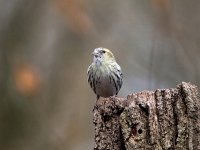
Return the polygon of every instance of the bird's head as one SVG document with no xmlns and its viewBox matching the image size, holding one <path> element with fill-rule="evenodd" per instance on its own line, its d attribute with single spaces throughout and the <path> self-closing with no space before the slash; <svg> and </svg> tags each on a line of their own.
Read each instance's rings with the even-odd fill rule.
<svg viewBox="0 0 200 150">
<path fill-rule="evenodd" d="M 94 50 L 92 54 L 94 57 L 94 59 L 93 59 L 95 63 L 105 63 L 111 61 L 115 61 L 115 58 L 112 52 L 108 49 L 101 47 L 94 49 Z"/>
</svg>

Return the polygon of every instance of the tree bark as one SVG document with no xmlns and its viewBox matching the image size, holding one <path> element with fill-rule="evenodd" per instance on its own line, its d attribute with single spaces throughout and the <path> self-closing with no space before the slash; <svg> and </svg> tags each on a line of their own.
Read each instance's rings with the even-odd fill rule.
<svg viewBox="0 0 200 150">
<path fill-rule="evenodd" d="M 200 100 L 196 86 L 189 83 L 182 82 L 177 88 L 167 89 L 159 89 L 154 92 L 152 91 L 145 91 L 128 95 L 127 99 L 116 97 L 114 97 L 99 99 L 95 105 L 93 112 L 94 116 L 93 120 L 95 127 L 95 150 L 118 150 L 147 149 L 151 150 L 174 149 L 179 149 L 200 150 L 200 118 L 199 120 L 200 112 Z"/>
</svg>

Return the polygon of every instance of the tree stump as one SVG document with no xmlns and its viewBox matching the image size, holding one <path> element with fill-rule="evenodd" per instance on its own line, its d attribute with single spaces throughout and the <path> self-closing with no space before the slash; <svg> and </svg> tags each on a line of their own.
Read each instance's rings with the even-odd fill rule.
<svg viewBox="0 0 200 150">
<path fill-rule="evenodd" d="M 182 82 L 177 88 L 167 89 L 159 89 L 154 92 L 152 91 L 145 91 L 128 95 L 127 99 L 117 97 L 113 97 L 101 99 L 98 100 L 94 107 L 93 114 L 94 115 L 93 120 L 95 127 L 95 150 L 130 150 L 135 149 L 139 150 L 141 149 L 146 150 L 179 149 L 200 150 L 200 118 L 199 120 L 200 112 L 200 100 L 196 86 L 189 83 Z"/>
</svg>

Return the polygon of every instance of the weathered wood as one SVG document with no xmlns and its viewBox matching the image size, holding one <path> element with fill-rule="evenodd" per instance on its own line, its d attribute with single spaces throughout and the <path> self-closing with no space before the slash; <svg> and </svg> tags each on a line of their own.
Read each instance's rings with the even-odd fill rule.
<svg viewBox="0 0 200 150">
<path fill-rule="evenodd" d="M 126 102 L 123 98 L 111 97 L 110 98 L 100 99 L 97 102 L 94 108 L 93 112 L 94 116 L 93 118 L 93 122 L 95 126 L 95 150 L 112 150 L 110 149 L 117 150 L 125 150 L 125 146 L 123 142 L 121 128 L 119 121 L 119 117 L 125 106 L 125 102 Z"/>
<path fill-rule="evenodd" d="M 150 150 L 175 149 L 185 149 L 196 150 L 200 149 L 200 110 L 200 99 L 198 95 L 197 87 L 189 83 L 182 82 L 177 88 L 169 89 L 159 89 L 154 92 L 152 91 L 145 91 L 128 95 L 127 99 L 115 97 L 100 99 L 95 106 L 94 111 L 95 137 L 95 150 L 103 150 L 107 149 L 114 150 L 148 149 Z"/>
</svg>

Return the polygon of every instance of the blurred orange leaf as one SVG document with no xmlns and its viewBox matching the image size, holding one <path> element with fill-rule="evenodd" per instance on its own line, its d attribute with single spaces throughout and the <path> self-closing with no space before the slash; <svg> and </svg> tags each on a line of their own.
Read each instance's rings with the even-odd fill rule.
<svg viewBox="0 0 200 150">
<path fill-rule="evenodd" d="M 55 0 L 56 4 L 56 5 L 58 9 L 63 15 L 67 17 L 67 21 L 69 22 L 70 29 L 74 32 L 80 34 L 87 34 L 89 32 L 93 25 L 91 24 L 93 24 L 89 16 L 88 15 L 84 6 L 84 1 L 80 0 Z"/>
<path fill-rule="evenodd" d="M 152 0 L 152 5 L 156 8 L 162 11 L 169 11 L 170 4 L 170 0 Z"/>
<path fill-rule="evenodd" d="M 15 83 L 18 90 L 20 92 L 23 94 L 27 95 L 31 95 L 36 93 L 38 91 L 39 87 L 39 76 L 37 72 L 36 72 L 32 66 L 26 65 L 20 65 L 22 66 L 18 66 L 15 70 L 15 75 L 14 73 L 15 78 L 13 79 L 15 79 Z"/>
</svg>

